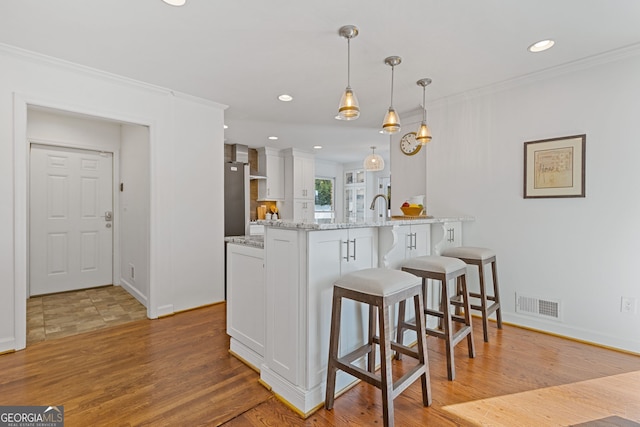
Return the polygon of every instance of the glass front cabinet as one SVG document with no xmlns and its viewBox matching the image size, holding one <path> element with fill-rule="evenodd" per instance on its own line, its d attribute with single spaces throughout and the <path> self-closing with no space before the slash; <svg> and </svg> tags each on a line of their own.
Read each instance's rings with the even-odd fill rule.
<svg viewBox="0 0 640 427">
<path fill-rule="evenodd" d="M 345 172 L 344 201 L 345 214 L 344 217 L 346 222 L 362 222 L 365 218 L 366 208 L 365 204 L 366 190 L 366 175 L 364 170 L 351 170 Z"/>
</svg>

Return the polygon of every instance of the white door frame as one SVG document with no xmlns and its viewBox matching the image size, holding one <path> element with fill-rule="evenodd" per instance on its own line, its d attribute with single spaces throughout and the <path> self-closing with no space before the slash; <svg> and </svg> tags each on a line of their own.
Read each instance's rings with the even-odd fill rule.
<svg viewBox="0 0 640 427">
<path fill-rule="evenodd" d="M 28 160 L 28 165 L 30 165 L 30 151 L 31 145 L 35 144 L 47 146 L 69 148 L 86 150 L 96 152 L 107 152 L 112 153 L 112 212 L 114 212 L 112 223 L 112 283 L 115 285 L 120 285 L 120 217 L 119 213 L 120 203 L 118 191 L 119 186 L 120 168 L 120 150 L 116 149 L 107 149 L 101 150 L 98 147 L 89 145 L 68 143 L 37 138 L 27 138 L 28 152 L 27 151 Z M 27 212 L 29 212 L 29 192 L 30 187 L 29 176 L 30 171 L 28 168 L 27 173 Z M 30 285 L 29 270 L 27 270 L 27 296 L 31 294 L 30 289 Z M 29 238 L 30 223 L 27 218 L 27 238 Z M 29 261 L 29 249 L 27 244 L 27 266 Z"/>
<path fill-rule="evenodd" d="M 28 275 L 29 267 L 28 263 L 29 239 L 28 232 L 29 226 L 28 205 L 29 187 L 28 183 L 29 171 L 29 141 L 27 137 L 27 112 L 28 106 L 35 106 L 75 113 L 127 123 L 136 124 L 149 127 L 149 152 L 150 172 L 153 177 L 154 166 L 151 160 L 154 156 L 155 122 L 137 117 L 130 117 L 114 112 L 96 111 L 90 108 L 71 105 L 14 92 L 13 97 L 14 177 L 14 321 L 14 348 L 18 350 L 26 348 L 26 310 Z M 153 246 L 149 243 L 149 262 L 147 267 L 149 271 L 149 290 L 147 312 L 147 318 L 157 318 L 157 312 L 155 299 Z M 150 225 L 149 240 L 152 240 L 155 223 L 153 206 L 155 200 L 153 179 L 150 179 L 149 192 L 149 199 Z M 114 210 L 116 213 L 116 204 L 119 197 L 114 197 Z M 114 235 L 114 252 L 116 247 L 116 239 Z M 120 186 L 115 184 L 114 192 Z M 115 270 L 117 257 L 113 265 Z M 119 176 L 114 173 L 114 179 Z"/>
</svg>

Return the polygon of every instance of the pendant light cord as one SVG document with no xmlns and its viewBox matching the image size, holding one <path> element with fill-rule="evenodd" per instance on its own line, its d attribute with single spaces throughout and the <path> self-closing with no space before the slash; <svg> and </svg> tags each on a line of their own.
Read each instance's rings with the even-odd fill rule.
<svg viewBox="0 0 640 427">
<path fill-rule="evenodd" d="M 425 96 L 426 90 L 426 86 L 423 86 L 423 122 L 427 123 L 426 122 L 426 100 Z"/>
<path fill-rule="evenodd" d="M 393 108 L 393 99 L 394 81 L 394 70 L 395 66 L 392 65 L 392 74 L 391 89 L 391 93 L 390 108 Z"/>
<path fill-rule="evenodd" d="M 348 82 L 347 87 L 351 88 L 350 87 L 350 36 L 348 39 L 347 37 L 348 45 Z"/>
</svg>

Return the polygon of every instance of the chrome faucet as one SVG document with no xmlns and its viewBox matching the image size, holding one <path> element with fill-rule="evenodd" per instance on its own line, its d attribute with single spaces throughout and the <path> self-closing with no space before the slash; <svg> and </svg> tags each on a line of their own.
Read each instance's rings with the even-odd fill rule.
<svg viewBox="0 0 640 427">
<path fill-rule="evenodd" d="M 386 211 L 385 209 L 384 219 L 385 221 L 389 220 L 389 208 L 390 210 L 389 202 L 389 198 L 384 194 L 380 193 L 380 194 L 375 195 L 370 206 L 370 210 L 375 210 L 375 204 L 377 199 L 381 197 L 386 201 L 385 205 Z"/>
</svg>

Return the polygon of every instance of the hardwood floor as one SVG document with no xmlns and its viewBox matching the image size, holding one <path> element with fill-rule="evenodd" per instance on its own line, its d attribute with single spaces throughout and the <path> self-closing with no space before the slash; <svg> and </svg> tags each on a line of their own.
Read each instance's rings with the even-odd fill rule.
<svg viewBox="0 0 640 427">
<path fill-rule="evenodd" d="M 229 354 L 225 320 L 225 304 L 220 304 L 156 320 L 142 320 L 32 345 L 23 351 L 0 355 L 0 405 L 64 405 L 66 426 L 134 426 L 142 425 L 165 426 L 208 425 L 243 426 L 341 426 L 381 425 L 381 398 L 378 390 L 362 382 L 337 399 L 333 411 L 320 409 L 304 421 L 258 383 L 259 375 Z M 416 382 L 394 401 L 396 426 L 548 426 L 581 424 L 612 416 L 640 424 L 640 356 L 622 353 L 509 326 L 499 332 L 492 323 L 489 343 L 483 343 L 481 327 L 478 321 L 473 325 L 477 356 L 469 360 L 464 343 L 456 347 L 456 381 L 447 381 L 443 342 L 435 338 L 428 338 L 433 405 L 427 409 L 421 406 L 420 385 Z M 410 357 L 394 364 L 398 375 L 412 363 Z"/>
</svg>

